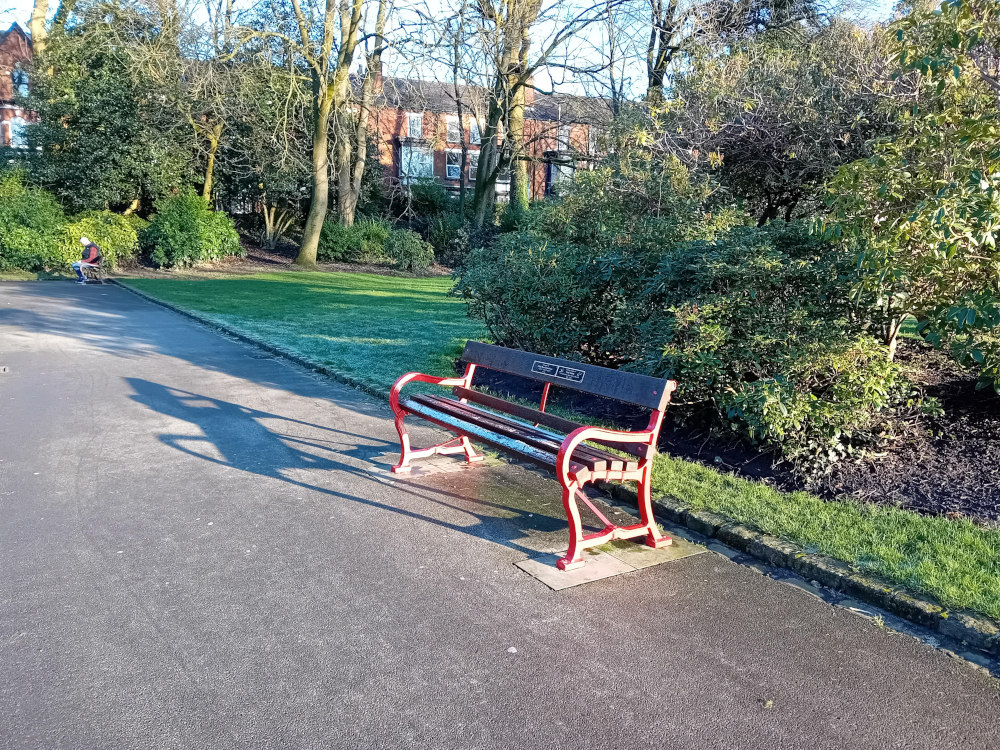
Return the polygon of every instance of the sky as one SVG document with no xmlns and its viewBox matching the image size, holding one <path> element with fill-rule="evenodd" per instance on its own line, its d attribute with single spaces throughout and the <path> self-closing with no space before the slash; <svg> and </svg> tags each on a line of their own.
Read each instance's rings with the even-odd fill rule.
<svg viewBox="0 0 1000 750">
<path fill-rule="evenodd" d="M 11 22 L 20 22 L 26 29 L 31 14 L 32 0 L 0 0 L 0 28 L 5 29 Z M 870 17 L 873 22 L 890 18 L 895 0 L 867 0 L 871 5 Z"/>
</svg>

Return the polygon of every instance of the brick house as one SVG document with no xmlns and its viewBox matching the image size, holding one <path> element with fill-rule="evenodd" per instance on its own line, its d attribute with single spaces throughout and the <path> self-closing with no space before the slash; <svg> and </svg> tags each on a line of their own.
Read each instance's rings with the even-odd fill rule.
<svg viewBox="0 0 1000 750">
<path fill-rule="evenodd" d="M 26 144 L 24 137 L 24 128 L 26 121 L 31 119 L 31 114 L 22 110 L 17 97 L 27 96 L 29 83 L 29 71 L 32 54 L 31 38 L 16 22 L 7 30 L 0 33 L 0 146 L 24 148 Z"/>
<path fill-rule="evenodd" d="M 459 129 L 457 98 L 453 85 L 438 82 L 386 77 L 380 80 L 374 114 L 380 160 L 390 180 L 404 185 L 409 179 L 434 178 L 456 191 L 460 184 L 462 133 L 468 148 L 467 185 L 472 188 L 476 179 L 480 146 L 480 124 L 484 122 L 486 91 L 471 87 L 460 88 L 464 127 Z M 612 114 L 607 102 L 601 99 L 561 94 L 542 94 L 529 87 L 526 91 L 525 136 L 531 199 L 538 199 L 550 193 L 560 181 L 570 179 L 577 168 L 587 168 L 596 154 L 599 132 L 610 123 Z M 505 197 L 509 188 L 509 177 L 501 177 L 497 185 L 498 197 Z"/>
</svg>

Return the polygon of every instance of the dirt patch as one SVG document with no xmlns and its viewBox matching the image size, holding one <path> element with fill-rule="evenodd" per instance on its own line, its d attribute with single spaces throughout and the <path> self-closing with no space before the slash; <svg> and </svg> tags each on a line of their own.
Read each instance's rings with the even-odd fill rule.
<svg viewBox="0 0 1000 750">
<path fill-rule="evenodd" d="M 940 400 L 944 412 L 942 416 L 927 419 L 915 429 L 889 445 L 884 456 L 875 461 L 842 465 L 829 479 L 826 490 L 829 494 L 849 493 L 868 501 L 891 504 L 925 513 L 969 518 L 990 523 L 1000 523 L 1000 398 L 993 390 L 976 388 L 976 378 L 953 367 L 941 367 L 925 371 L 925 393 Z"/>
</svg>

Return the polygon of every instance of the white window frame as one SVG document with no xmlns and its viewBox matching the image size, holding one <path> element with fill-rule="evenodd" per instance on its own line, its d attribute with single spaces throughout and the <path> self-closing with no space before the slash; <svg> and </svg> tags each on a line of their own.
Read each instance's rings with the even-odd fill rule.
<svg viewBox="0 0 1000 750">
<path fill-rule="evenodd" d="M 481 132 L 478 121 L 475 117 L 471 117 L 469 123 L 470 143 L 476 145 L 481 144 Z"/>
<path fill-rule="evenodd" d="M 429 145 L 403 144 L 400 147 L 400 180 L 406 184 L 413 180 L 434 178 L 434 151 Z"/>
<path fill-rule="evenodd" d="M 461 149 L 448 149 L 446 152 L 445 167 L 445 177 L 449 180 L 460 180 L 462 171 L 461 153 Z M 457 157 L 457 164 L 450 164 L 448 160 Z M 454 167 L 454 172 L 451 171 Z"/>
<path fill-rule="evenodd" d="M 591 155 L 597 155 L 599 150 L 600 131 L 593 125 L 588 125 L 588 153 Z"/>
<path fill-rule="evenodd" d="M 11 148 L 27 149 L 28 145 L 25 131 L 27 124 L 26 120 L 19 115 L 8 121 L 8 139 Z"/>
<path fill-rule="evenodd" d="M 30 80 L 28 71 L 18 65 L 10 71 L 10 75 L 12 84 L 12 90 L 14 94 L 24 97 L 28 96 L 30 92 Z"/>
<path fill-rule="evenodd" d="M 457 115 L 448 115 L 446 118 L 446 139 L 447 143 L 461 143 L 461 129 L 459 125 L 459 119 Z"/>
<path fill-rule="evenodd" d="M 423 139 L 423 112 L 406 112 L 406 137 L 419 139 Z"/>
<path fill-rule="evenodd" d="M 476 181 L 478 173 L 479 157 L 480 159 L 481 151 L 468 151 L 468 180 L 470 183 Z"/>
<path fill-rule="evenodd" d="M 557 140 L 561 148 L 564 147 L 568 150 L 571 146 L 572 128 L 572 124 L 560 124 L 558 128 Z"/>
</svg>

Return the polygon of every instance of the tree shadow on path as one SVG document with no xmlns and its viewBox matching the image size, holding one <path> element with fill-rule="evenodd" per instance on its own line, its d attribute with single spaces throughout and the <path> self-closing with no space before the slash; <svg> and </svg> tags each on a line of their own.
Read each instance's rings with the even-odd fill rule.
<svg viewBox="0 0 1000 750">
<path fill-rule="evenodd" d="M 526 537 L 529 531 L 544 533 L 566 529 L 565 520 L 547 515 L 539 507 L 531 510 L 483 500 L 435 488 L 431 489 L 384 474 L 372 461 L 397 445 L 337 429 L 286 417 L 138 378 L 125 378 L 133 392 L 131 399 L 159 413 L 187 422 L 199 429 L 200 435 L 164 433 L 157 437 L 165 445 L 193 457 L 223 466 L 279 480 L 292 486 L 394 513 L 497 543 L 530 556 L 539 551 L 516 542 Z M 415 499 L 474 517 L 477 521 L 468 525 L 460 525 L 428 514 L 394 506 L 371 499 L 383 490 L 401 491 Z M 368 497 L 336 490 L 296 477 L 311 470 L 345 473 L 372 485 Z M 306 428 L 305 434 L 291 434 L 291 428 Z M 474 508 L 490 509 L 497 513 L 477 512 Z M 331 474 L 331 484 L 336 483 L 336 474 Z M 273 427 L 265 423 L 273 421 L 279 423 Z"/>
</svg>

